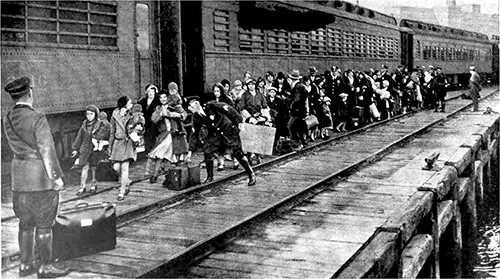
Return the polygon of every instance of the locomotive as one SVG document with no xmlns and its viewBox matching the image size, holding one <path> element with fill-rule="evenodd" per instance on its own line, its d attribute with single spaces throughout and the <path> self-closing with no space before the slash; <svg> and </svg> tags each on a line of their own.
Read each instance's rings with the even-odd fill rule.
<svg viewBox="0 0 500 279">
<path fill-rule="evenodd" d="M 180 93 L 185 96 L 205 94 L 213 83 L 225 79 L 231 80 L 242 79 L 244 71 L 250 71 L 256 76 L 263 76 L 266 71 L 290 72 L 293 68 L 302 71 L 314 66 L 318 69 L 328 69 L 333 66 L 363 70 L 380 68 L 382 64 L 392 69 L 401 64 L 410 69 L 418 65 L 437 65 L 442 67 L 451 83 L 465 85 L 469 66 L 474 65 L 481 74 L 498 73 L 498 41 L 489 40 L 486 35 L 412 20 L 402 20 L 398 23 L 394 17 L 343 1 L 290 1 L 284 0 L 260 1 L 1 1 L 2 84 L 23 75 L 32 77 L 36 108 L 46 113 L 52 128 L 58 152 L 61 158 L 68 158 L 71 153 L 70 147 L 83 118 L 86 105 L 94 104 L 109 112 L 120 96 L 126 95 L 137 101 L 144 96 L 144 87 L 151 82 L 165 89 L 170 81 L 178 82 Z M 12 108 L 12 100 L 2 91 L 2 117 Z M 10 151 L 2 135 L 2 162 L 10 160 Z"/>
</svg>

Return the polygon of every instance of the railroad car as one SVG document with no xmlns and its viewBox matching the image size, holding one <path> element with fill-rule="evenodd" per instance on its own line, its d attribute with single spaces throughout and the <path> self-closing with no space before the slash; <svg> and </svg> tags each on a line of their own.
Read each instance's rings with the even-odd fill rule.
<svg viewBox="0 0 500 279">
<path fill-rule="evenodd" d="M 412 39 L 413 45 L 409 44 L 403 51 L 413 54 L 413 61 L 408 61 L 408 65 L 423 66 L 427 68 L 430 65 L 443 67 L 443 72 L 449 77 L 451 83 L 460 86 L 467 86 L 468 82 L 469 66 L 474 65 L 478 72 L 489 75 L 492 71 L 492 46 L 491 42 L 485 34 L 457 29 L 408 19 L 404 19 L 400 21 L 400 26 L 411 29 L 413 38 Z"/>
<path fill-rule="evenodd" d="M 492 40 L 492 76 L 491 74 L 492 83 L 497 84 L 498 84 L 499 80 L 499 67 L 500 65 L 499 56 L 500 36 L 496 35 L 492 35 L 491 42 Z"/>
<path fill-rule="evenodd" d="M 299 69 L 303 75 L 311 65 L 322 71 L 334 66 L 363 70 L 378 69 L 383 65 L 393 68 L 399 64 L 412 65 L 440 65 L 456 82 L 472 63 L 482 72 L 491 71 L 491 45 L 487 47 L 488 40 L 479 34 L 455 29 L 431 30 L 439 26 L 411 22 L 406 20 L 399 25 L 394 17 L 342 1 L 289 1 L 285 0 L 265 1 L 1 1 L 1 47 L 2 84 L 22 75 L 30 75 L 34 84 L 36 107 L 47 114 L 53 131 L 59 155 L 66 159 L 71 153 L 70 146 L 84 117 L 83 111 L 88 104 L 95 104 L 110 113 L 119 96 L 127 95 L 136 101 L 144 96 L 144 87 L 151 82 L 164 89 L 170 81 L 177 81 L 182 95 L 202 95 L 209 90 L 212 84 L 223 79 L 242 79 L 245 71 L 251 71 L 256 76 L 263 76 L 266 71 L 283 72 Z M 13 105 L 9 96 L 2 90 L 2 117 Z M 2 136 L 2 162 L 8 161 L 11 154 Z M 418 24 L 429 26 L 430 30 L 418 29 Z"/>
</svg>

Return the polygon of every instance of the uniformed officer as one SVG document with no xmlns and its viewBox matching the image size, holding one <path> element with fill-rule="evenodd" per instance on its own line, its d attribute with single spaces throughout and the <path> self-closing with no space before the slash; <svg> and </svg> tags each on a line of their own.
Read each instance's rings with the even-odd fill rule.
<svg viewBox="0 0 500 279">
<path fill-rule="evenodd" d="M 470 75 L 469 81 L 470 97 L 472 98 L 473 106 L 473 111 L 479 111 L 479 108 L 478 101 L 480 97 L 481 85 L 480 86 L 481 79 L 480 75 L 476 72 L 476 70 L 474 66 L 470 66 Z"/>
<path fill-rule="evenodd" d="M 434 89 L 436 97 L 435 104 L 435 112 L 437 112 L 441 102 L 441 112 L 445 112 L 445 99 L 447 92 L 447 88 L 449 85 L 446 77 L 442 71 L 442 67 L 437 67 L 434 79 Z"/>
<path fill-rule="evenodd" d="M 15 214 L 19 219 L 19 230 L 18 237 L 20 249 L 20 262 L 19 273 L 21 277 L 29 275 L 37 271 L 39 277 L 43 278 L 64 276 L 70 272 L 66 269 L 60 269 L 52 265 L 51 261 L 52 251 L 52 228 L 58 210 L 59 200 L 59 192 L 64 186 L 62 178 L 63 174 L 57 157 L 51 131 L 45 115 L 33 108 L 33 96 L 30 79 L 26 77 L 21 77 L 7 84 L 4 89 L 11 97 L 15 103 L 14 107 L 3 120 L 6 137 L 14 155 L 11 165 L 11 171 L 13 198 L 13 207 Z M 40 266 L 35 262 L 34 253 L 35 246 L 40 260 Z M 36 245 L 34 245 L 34 237 L 36 233 Z"/>
<path fill-rule="evenodd" d="M 202 107 L 197 97 L 191 97 L 187 99 L 188 105 L 188 110 L 193 113 L 193 123 L 194 133 L 192 138 L 196 139 L 202 145 L 207 172 L 207 178 L 205 183 L 213 181 L 214 153 L 222 150 L 231 149 L 233 156 L 237 159 L 248 175 L 249 179 L 248 185 L 252 186 L 256 184 L 256 177 L 247 159 L 244 155 L 242 150 L 238 124 L 242 121 L 240 114 L 230 106 L 221 102 L 211 101 L 207 103 Z"/>
</svg>

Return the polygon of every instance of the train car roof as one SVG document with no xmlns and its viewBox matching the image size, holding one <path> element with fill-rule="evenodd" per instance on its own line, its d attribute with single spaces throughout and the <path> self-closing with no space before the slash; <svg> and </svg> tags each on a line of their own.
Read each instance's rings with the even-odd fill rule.
<svg viewBox="0 0 500 279">
<path fill-rule="evenodd" d="M 275 11 L 281 9 L 286 9 L 294 11 L 309 11 L 317 13 L 322 13 L 328 16 L 337 16 L 373 25 L 376 25 L 396 30 L 398 30 L 397 21 L 394 17 L 377 12 L 361 6 L 354 5 L 348 2 L 336 0 L 335 1 L 321 0 L 305 1 L 283 0 L 263 1 L 254 1 L 255 8 L 268 10 L 271 11 Z M 247 1 L 243 1 L 244 4 Z"/>
<path fill-rule="evenodd" d="M 400 22 L 400 27 L 411 28 L 414 32 L 418 34 L 437 35 L 444 35 L 448 37 L 452 37 L 458 39 L 463 39 L 479 41 L 484 42 L 489 42 L 489 39 L 487 35 L 481 33 L 459 29 L 440 25 L 432 24 L 420 21 L 408 19 L 402 19 Z"/>
</svg>

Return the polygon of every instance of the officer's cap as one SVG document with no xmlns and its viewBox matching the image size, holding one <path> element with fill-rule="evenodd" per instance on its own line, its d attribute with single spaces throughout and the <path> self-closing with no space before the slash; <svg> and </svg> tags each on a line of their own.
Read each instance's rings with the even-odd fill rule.
<svg viewBox="0 0 500 279">
<path fill-rule="evenodd" d="M 193 101 L 200 101 L 200 97 L 198 96 L 189 96 L 185 97 L 185 104 L 188 105 Z"/>
<path fill-rule="evenodd" d="M 18 98 L 23 96 L 28 93 L 31 88 L 31 82 L 30 78 L 26 77 L 21 77 L 10 82 L 4 87 L 5 91 L 10 94 L 12 98 Z"/>
</svg>

